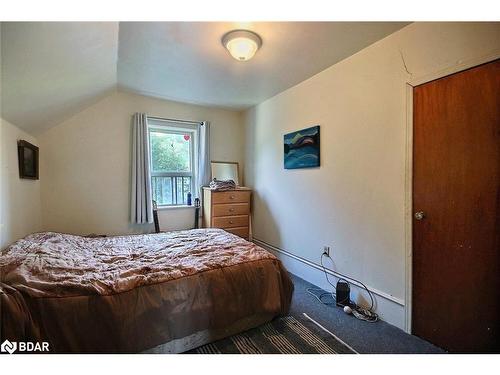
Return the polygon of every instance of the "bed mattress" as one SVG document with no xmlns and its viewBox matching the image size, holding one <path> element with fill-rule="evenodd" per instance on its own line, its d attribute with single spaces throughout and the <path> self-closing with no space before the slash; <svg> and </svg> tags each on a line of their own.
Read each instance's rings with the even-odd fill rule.
<svg viewBox="0 0 500 375">
<path fill-rule="evenodd" d="M 191 346 L 212 341 L 265 322 L 288 311 L 293 287 L 290 279 L 279 260 L 272 254 L 252 243 L 219 229 L 200 229 L 157 234 L 89 238 L 52 232 L 36 233 L 18 241 L 0 253 L 0 339 L 15 341 L 49 341 L 51 352 L 137 352 L 185 339 L 202 335 L 205 342 L 192 342 Z M 189 346 L 177 346 L 173 351 L 190 350 Z"/>
</svg>

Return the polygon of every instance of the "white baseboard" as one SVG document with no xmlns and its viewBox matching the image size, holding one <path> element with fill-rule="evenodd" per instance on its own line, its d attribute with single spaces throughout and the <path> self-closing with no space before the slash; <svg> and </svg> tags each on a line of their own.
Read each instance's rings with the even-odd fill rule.
<svg viewBox="0 0 500 375">
<path fill-rule="evenodd" d="M 254 238 L 253 241 L 258 245 L 270 251 L 280 259 L 287 270 L 293 274 L 325 290 L 331 290 L 331 287 L 326 280 L 324 272 L 321 266 L 283 249 L 278 248 L 261 240 Z M 387 293 L 368 286 L 374 298 L 375 311 L 381 319 L 401 329 L 405 330 L 405 305 L 404 300 L 393 296 Z M 363 305 L 370 302 L 369 296 L 362 286 L 358 283 L 349 280 L 351 284 L 351 297 L 354 301 Z M 339 278 L 332 272 L 328 270 L 330 281 L 336 282 Z"/>
</svg>

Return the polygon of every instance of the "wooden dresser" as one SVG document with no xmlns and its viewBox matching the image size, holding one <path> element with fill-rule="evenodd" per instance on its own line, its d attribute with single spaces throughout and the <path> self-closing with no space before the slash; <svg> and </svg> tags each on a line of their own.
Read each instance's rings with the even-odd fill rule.
<svg viewBox="0 0 500 375">
<path fill-rule="evenodd" d="M 215 191 L 208 188 L 203 188 L 203 227 L 208 228 L 213 227 L 220 228 L 237 235 L 245 239 L 249 240 L 250 214 L 250 205 L 251 189 L 243 187 L 237 189 L 228 191 Z"/>
</svg>

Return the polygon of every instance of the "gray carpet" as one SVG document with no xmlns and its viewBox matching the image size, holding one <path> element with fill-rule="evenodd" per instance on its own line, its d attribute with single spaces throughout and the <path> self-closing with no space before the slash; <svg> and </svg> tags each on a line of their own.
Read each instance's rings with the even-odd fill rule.
<svg viewBox="0 0 500 375">
<path fill-rule="evenodd" d="M 294 275 L 290 274 L 293 280 L 295 287 L 290 314 L 295 317 L 301 316 L 305 312 L 312 318 L 336 335 L 360 353 L 446 353 L 443 350 L 415 336 L 409 335 L 400 329 L 382 321 L 371 323 L 364 322 L 344 313 L 342 309 L 332 306 L 323 305 L 317 300 L 306 292 L 306 288 L 317 287 Z"/>
<path fill-rule="evenodd" d="M 332 298 L 332 305 L 321 304 L 318 300 L 306 292 L 307 288 L 317 287 L 294 275 L 290 274 L 295 287 L 289 317 L 279 318 L 270 323 L 242 333 L 204 346 L 191 351 L 190 353 L 208 354 L 225 353 L 267 354 L 278 353 L 325 353 L 331 349 L 334 353 L 342 354 L 351 352 L 347 347 L 304 317 L 305 313 L 335 335 L 342 341 L 360 354 L 419 354 L 446 353 L 443 350 L 415 336 L 410 335 L 398 328 L 382 321 L 371 323 L 364 322 L 344 313 L 342 309 L 335 306 Z M 303 341 L 291 328 L 290 322 L 300 325 L 302 330 L 306 329 L 309 336 L 313 338 L 314 345 Z M 325 345 L 318 350 L 318 341 L 322 341 Z M 327 296 L 323 301 L 328 302 Z M 270 335 L 269 330 L 275 331 Z"/>
</svg>

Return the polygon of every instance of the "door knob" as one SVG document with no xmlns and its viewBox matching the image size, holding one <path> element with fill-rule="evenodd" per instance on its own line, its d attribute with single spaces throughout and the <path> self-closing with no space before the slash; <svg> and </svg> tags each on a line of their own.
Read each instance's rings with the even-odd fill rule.
<svg viewBox="0 0 500 375">
<path fill-rule="evenodd" d="M 415 213 L 414 216 L 416 220 L 423 220 L 425 217 L 425 215 L 423 211 L 419 211 Z"/>
</svg>

